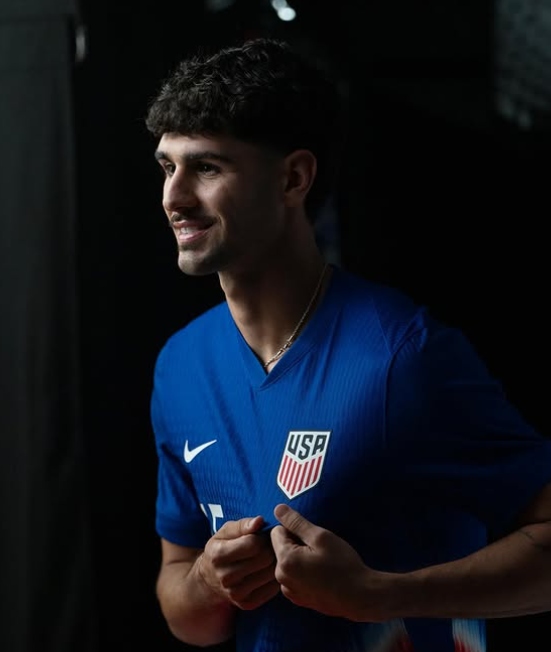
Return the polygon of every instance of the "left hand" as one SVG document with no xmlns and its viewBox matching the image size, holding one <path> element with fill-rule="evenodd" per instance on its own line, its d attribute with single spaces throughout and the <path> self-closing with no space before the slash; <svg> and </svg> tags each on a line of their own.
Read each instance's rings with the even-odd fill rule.
<svg viewBox="0 0 551 652">
<path fill-rule="evenodd" d="M 274 527 L 271 532 L 271 539 L 277 562 L 275 573 L 276 580 L 280 583 L 283 595 L 297 605 L 310 608 L 327 615 L 342 617 L 352 620 L 364 620 L 365 600 L 369 598 L 369 586 L 370 574 L 378 574 L 366 566 L 356 551 L 342 539 L 330 531 L 313 524 L 287 505 L 281 504 L 274 509 L 274 515 L 281 524 Z"/>
</svg>

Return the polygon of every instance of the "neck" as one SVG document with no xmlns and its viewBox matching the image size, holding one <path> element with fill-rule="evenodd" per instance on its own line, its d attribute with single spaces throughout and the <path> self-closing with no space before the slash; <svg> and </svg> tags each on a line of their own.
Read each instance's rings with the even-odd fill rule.
<svg viewBox="0 0 551 652">
<path fill-rule="evenodd" d="M 291 337 L 290 348 L 313 313 L 325 289 L 328 275 L 325 262 L 320 252 L 316 250 L 315 255 L 308 258 L 297 257 L 292 261 L 282 261 L 277 265 L 269 265 L 263 270 L 256 270 L 254 274 L 239 277 L 224 275 L 221 281 L 232 317 L 244 338 L 263 365 L 275 356 Z M 268 370 L 278 361 L 285 350 L 264 368 Z"/>
</svg>

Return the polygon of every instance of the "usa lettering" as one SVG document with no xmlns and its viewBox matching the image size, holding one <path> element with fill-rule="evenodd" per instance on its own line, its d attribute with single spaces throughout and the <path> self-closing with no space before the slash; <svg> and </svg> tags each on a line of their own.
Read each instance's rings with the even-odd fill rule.
<svg viewBox="0 0 551 652">
<path fill-rule="evenodd" d="M 327 444 L 328 434 L 324 433 L 290 433 L 287 447 L 287 451 L 291 454 L 295 456 L 300 460 L 304 460 L 308 458 L 324 451 Z"/>
</svg>

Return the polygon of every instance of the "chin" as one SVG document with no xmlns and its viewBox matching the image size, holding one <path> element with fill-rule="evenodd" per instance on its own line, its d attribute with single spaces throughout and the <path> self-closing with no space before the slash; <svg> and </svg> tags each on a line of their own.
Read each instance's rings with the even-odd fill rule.
<svg viewBox="0 0 551 652">
<path fill-rule="evenodd" d="M 185 261 L 179 260 L 178 265 L 179 269 L 185 274 L 189 276 L 203 276 L 212 274 L 217 272 L 217 268 L 210 264 L 205 261 L 201 262 L 197 261 Z"/>
<path fill-rule="evenodd" d="M 203 276 L 217 273 L 226 267 L 230 257 L 227 251 L 220 249 L 215 250 L 211 250 L 207 253 L 206 251 L 201 253 L 198 251 L 193 252 L 189 250 L 179 252 L 178 261 L 178 266 L 183 273 L 190 276 Z"/>
</svg>

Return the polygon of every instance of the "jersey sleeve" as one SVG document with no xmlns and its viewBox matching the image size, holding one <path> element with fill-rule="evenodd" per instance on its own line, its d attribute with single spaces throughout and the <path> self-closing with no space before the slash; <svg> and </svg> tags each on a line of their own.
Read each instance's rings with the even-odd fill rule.
<svg viewBox="0 0 551 652">
<path fill-rule="evenodd" d="M 393 358 L 388 377 L 386 409 L 386 436 L 388 445 L 401 470 L 397 474 L 419 501 L 427 497 L 471 514 L 486 524 L 489 532 L 499 535 L 511 528 L 515 518 L 551 479 L 551 441 L 535 430 L 508 399 L 500 382 L 493 377 L 468 339 L 457 329 L 443 327 L 432 331 L 423 328 L 401 344 Z"/>
<path fill-rule="evenodd" d="M 156 531 L 161 537 L 175 544 L 190 547 L 202 548 L 210 536 L 210 530 L 207 518 L 201 508 L 191 479 L 183 462 L 183 452 L 180 439 L 171 432 L 168 407 L 163 391 L 170 369 L 167 359 L 168 354 L 165 348 L 158 357 L 155 369 L 150 411 L 158 459 L 157 478 L 157 490 L 155 520 Z"/>
</svg>

